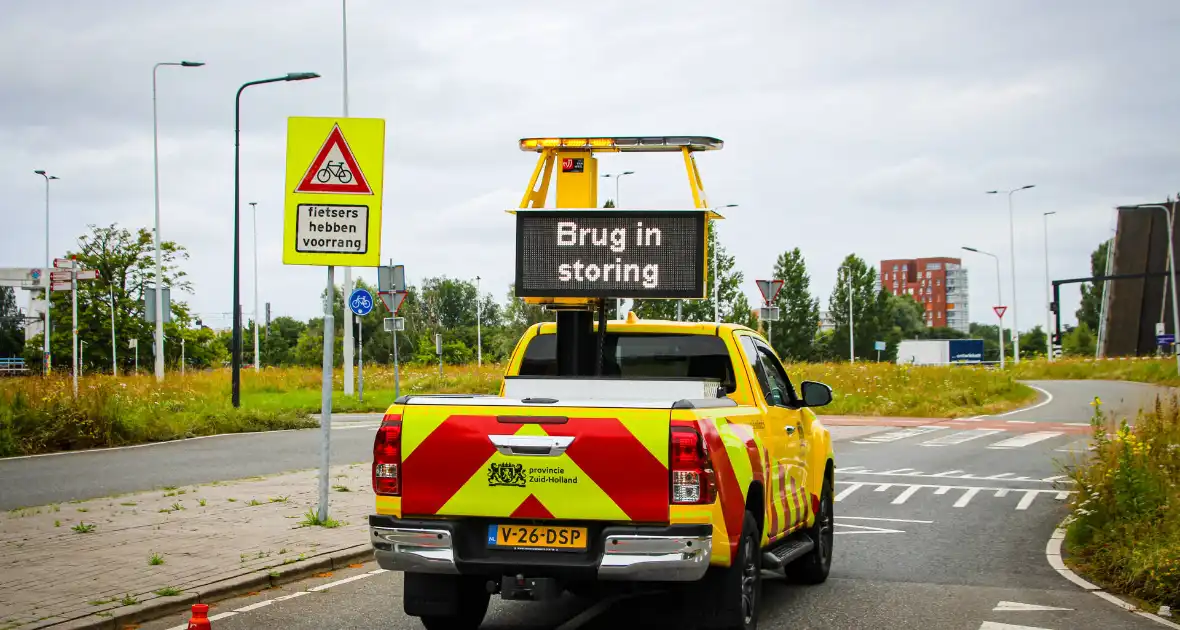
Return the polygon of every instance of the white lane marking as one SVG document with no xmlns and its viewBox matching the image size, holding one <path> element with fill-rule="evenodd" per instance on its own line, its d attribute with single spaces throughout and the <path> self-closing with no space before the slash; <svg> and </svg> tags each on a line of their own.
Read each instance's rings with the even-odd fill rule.
<svg viewBox="0 0 1180 630">
<path fill-rule="evenodd" d="M 1025 492 L 1024 496 L 1021 499 L 1016 507 L 1016 510 L 1026 510 L 1036 498 L 1037 493 L 1029 492 Z M 1062 498 L 1059 493 L 1058 499 L 1062 499 Z"/>
<path fill-rule="evenodd" d="M 921 443 L 922 446 L 939 446 L 956 445 L 964 443 L 968 441 L 1002 432 L 1001 430 L 995 429 L 971 429 L 936 438 L 931 439 Z"/>
<path fill-rule="evenodd" d="M 1047 543 L 1045 553 L 1047 562 L 1061 575 L 1070 581 L 1084 589 L 1091 591 L 1100 590 L 1099 587 L 1083 579 L 1064 565 L 1061 556 L 1061 549 L 1065 534 L 1065 530 L 1057 527 Z"/>
<path fill-rule="evenodd" d="M 315 586 L 308 589 L 309 592 L 316 592 L 370 577 L 372 575 L 368 573 L 356 575 L 333 582 Z"/>
<path fill-rule="evenodd" d="M 1006 423 L 1021 424 L 1033 424 L 1037 423 L 1035 421 L 1019 420 L 1007 420 Z"/>
<path fill-rule="evenodd" d="M 950 486 L 939 486 L 934 493 L 936 495 L 944 495 L 951 489 Z"/>
<path fill-rule="evenodd" d="M 841 501 L 864 485 L 860 483 L 854 483 L 848 487 L 844 489 L 838 494 L 834 498 L 834 502 L 838 502 Z"/>
<path fill-rule="evenodd" d="M 1054 449 L 1057 452 L 1079 453 L 1083 453 L 1094 450 L 1095 448 L 1091 443 L 1089 438 L 1086 438 L 1072 442 L 1062 447 Z"/>
<path fill-rule="evenodd" d="M 208 619 L 210 622 L 226 618 L 233 616 L 237 614 L 235 611 L 226 611 L 228 612 L 221 613 L 208 617 Z M 187 628 L 187 624 L 185 627 Z"/>
<path fill-rule="evenodd" d="M 964 472 L 960 470 L 953 470 L 935 474 L 927 474 L 916 471 L 909 473 L 900 473 L 890 476 L 898 476 L 930 478 L 975 479 L 1011 482 L 1016 481 L 1022 481 L 1039 483 L 1043 481 L 1047 483 L 1066 479 L 1065 475 L 1037 480 L 1031 479 L 1026 476 L 1011 477 L 1014 473 L 1007 472 L 988 476 L 980 476 Z M 859 470 L 844 470 L 842 474 L 855 475 L 862 475 L 885 476 L 890 475 L 890 472 L 874 471 L 858 466 Z M 1075 483 L 1070 479 L 1068 483 Z"/>
<path fill-rule="evenodd" d="M 875 492 L 883 492 L 889 489 L 894 484 L 878 484 L 878 486 L 875 490 Z"/>
<path fill-rule="evenodd" d="M 1066 422 L 1061 424 L 1068 426 L 1080 426 L 1087 427 L 1092 425 L 1087 422 Z"/>
<path fill-rule="evenodd" d="M 1009 491 L 1008 489 L 1003 489 L 996 491 L 994 496 L 997 498 L 1001 498 L 1006 497 Z"/>
<path fill-rule="evenodd" d="M 903 504 L 921 488 L 917 486 L 911 486 L 904 491 L 893 500 L 890 504 L 897 505 Z"/>
<path fill-rule="evenodd" d="M 1028 433 L 1003 440 L 987 446 L 990 449 L 1008 449 L 1025 447 L 1038 442 L 1062 435 L 1062 432 L 1046 431 Z"/>
<path fill-rule="evenodd" d="M 881 474 L 899 474 L 905 471 L 913 471 L 916 469 L 908 468 L 901 468 L 895 469 L 889 471 L 885 471 L 885 472 Z"/>
<path fill-rule="evenodd" d="M 984 621 L 978 630 L 1053 630 L 1048 628 L 1027 626 L 1003 623 L 996 622 Z"/>
<path fill-rule="evenodd" d="M 894 518 L 872 517 L 839 516 L 835 516 L 834 519 L 859 520 L 911 523 L 922 524 L 931 524 L 935 521 L 927 520 L 901 519 Z"/>
<path fill-rule="evenodd" d="M 953 507 L 958 508 L 962 508 L 968 505 L 969 502 L 980 489 L 981 488 L 970 488 L 954 503 Z"/>
<path fill-rule="evenodd" d="M 1059 500 L 1064 500 L 1068 499 L 1070 492 L 1067 491 L 1057 492 L 1056 499 Z"/>
<path fill-rule="evenodd" d="M 1043 394 L 1046 398 L 1046 399 L 1032 406 L 1003 413 L 990 416 L 992 418 L 999 418 L 1015 414 L 1028 412 L 1039 408 L 1049 404 L 1053 401 L 1054 397 L 1051 393 L 1041 388 L 1025 383 L 1025 385 Z"/>
<path fill-rule="evenodd" d="M 916 426 L 886 433 L 869 436 L 864 441 L 870 443 L 887 443 L 918 436 L 946 429 L 948 427 L 928 425 Z"/>
<path fill-rule="evenodd" d="M 855 525 L 846 523 L 836 523 L 839 527 L 852 528 L 860 531 L 834 531 L 833 534 L 853 535 L 856 534 L 877 534 L 900 533 L 906 533 L 902 530 L 891 529 L 868 526 Z"/>
<path fill-rule="evenodd" d="M 863 466 L 858 466 L 841 467 L 837 467 L 836 470 L 843 472 L 854 472 L 861 469 L 866 468 Z"/>
<path fill-rule="evenodd" d="M 1069 608 L 1057 607 L 1023 603 L 1019 602 L 1001 601 L 991 610 L 996 611 L 1068 611 L 1073 609 Z"/>
</svg>

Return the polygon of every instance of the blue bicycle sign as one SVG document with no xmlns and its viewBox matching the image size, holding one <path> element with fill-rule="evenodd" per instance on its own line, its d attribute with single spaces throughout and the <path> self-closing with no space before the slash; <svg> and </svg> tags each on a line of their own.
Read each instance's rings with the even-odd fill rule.
<svg viewBox="0 0 1180 630">
<path fill-rule="evenodd" d="M 374 301 L 371 294 L 366 290 L 362 288 L 358 288 L 353 291 L 350 296 L 348 301 L 350 309 L 353 313 L 360 316 L 364 316 L 370 313 L 373 309 L 374 305 Z"/>
</svg>

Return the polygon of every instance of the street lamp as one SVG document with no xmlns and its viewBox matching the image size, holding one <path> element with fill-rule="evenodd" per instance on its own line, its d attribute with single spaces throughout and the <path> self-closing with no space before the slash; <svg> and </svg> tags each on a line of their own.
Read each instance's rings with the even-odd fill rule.
<svg viewBox="0 0 1180 630">
<path fill-rule="evenodd" d="M 1168 263 L 1170 275 L 1172 310 L 1173 314 L 1173 334 L 1180 337 L 1180 313 L 1177 306 L 1177 289 L 1175 268 L 1173 234 L 1174 226 L 1174 208 L 1176 202 L 1172 202 L 1173 208 L 1169 209 L 1166 205 L 1156 204 L 1144 204 L 1133 206 L 1119 206 L 1116 210 L 1161 209 L 1165 212 L 1168 224 Z M 1173 351 L 1176 357 L 1178 374 L 1180 372 L 1180 352 L 1176 351 L 1180 349 L 1176 342 L 1180 340 L 1173 340 Z"/>
<path fill-rule="evenodd" d="M 997 291 L 998 301 L 1002 299 L 1001 275 L 1000 271 L 999 258 L 994 254 L 980 250 L 971 247 L 963 246 L 962 249 L 972 252 L 990 256 L 996 261 L 997 277 Z M 1005 366 L 1005 353 L 1003 315 L 997 313 L 1000 320 L 999 331 L 999 344 L 1000 366 L 1002 371 Z"/>
<path fill-rule="evenodd" d="M 56 176 L 50 175 L 44 170 L 35 170 L 34 173 L 42 176 L 45 180 L 46 189 L 45 198 L 46 229 L 45 234 L 46 251 L 45 258 L 45 268 L 42 273 L 41 281 L 45 283 L 45 316 L 43 358 L 44 364 L 44 373 L 47 377 L 51 371 L 51 361 L 50 338 L 51 329 L 50 310 L 51 268 L 49 237 L 49 181 L 60 179 Z"/>
<path fill-rule="evenodd" d="M 625 171 L 618 174 L 614 174 L 606 173 L 601 176 L 605 178 L 614 178 L 616 183 L 616 195 L 614 199 L 614 203 L 615 207 L 621 207 L 619 196 L 619 180 L 626 175 L 634 174 L 634 171 Z M 619 297 L 616 301 L 616 315 L 619 320 L 624 320 L 622 305 L 624 301 Z"/>
<path fill-rule="evenodd" d="M 1045 258 L 1046 304 L 1046 330 L 1047 360 L 1051 362 L 1054 358 L 1052 335 L 1052 299 L 1049 266 L 1048 223 L 1048 216 L 1056 214 L 1056 210 L 1055 211 L 1043 212 L 1044 226 Z"/>
<path fill-rule="evenodd" d="M 240 182 L 240 101 L 242 93 L 247 87 L 263 84 L 284 81 L 296 81 L 317 78 L 321 75 L 311 72 L 299 72 L 277 77 L 247 82 L 240 86 L 235 96 L 234 165 L 234 200 L 233 289 L 232 316 L 233 324 L 232 347 L 232 403 L 235 408 L 240 407 L 241 332 L 240 285 L 240 200 L 239 196 Z M 331 291 L 328 292 L 328 300 L 332 297 Z"/>
<path fill-rule="evenodd" d="M 154 178 L 154 198 L 155 296 L 154 368 L 157 381 L 164 379 L 164 349 L 162 287 L 163 283 L 160 226 L 158 135 L 157 98 L 157 71 L 160 66 L 202 67 L 205 62 L 188 61 L 156 63 L 153 67 L 152 92 L 153 118 L 153 156 Z"/>
<path fill-rule="evenodd" d="M 854 325 L 853 302 L 853 283 L 852 272 L 847 263 L 840 267 L 848 273 L 848 297 L 849 319 L 849 341 L 850 363 L 855 363 L 854 338 Z"/>
<path fill-rule="evenodd" d="M 717 252 L 719 248 L 719 238 L 716 234 L 714 221 L 710 221 L 710 226 L 713 231 L 714 239 L 714 245 L 712 253 L 713 265 L 713 285 L 714 319 L 715 323 L 720 323 L 720 319 L 719 308 L 720 304 L 719 285 L 719 272 Z M 737 207 L 738 204 L 726 204 L 718 208 L 728 208 Z M 678 301 L 678 311 L 680 303 L 682 302 Z"/>
<path fill-rule="evenodd" d="M 1034 188 L 1036 185 L 1026 185 L 1019 188 L 1010 190 L 996 190 L 986 191 L 986 194 L 991 194 L 1006 193 L 1008 196 L 1008 204 L 1010 223 L 1010 249 L 1013 297 L 1011 307 L 1013 315 L 1012 324 L 1014 343 L 1014 363 L 1019 363 L 1019 338 L 1017 314 L 1017 295 L 1015 260 L 1014 229 L 1014 225 L 1012 201 L 1012 194 L 1019 191 Z"/>
<path fill-rule="evenodd" d="M 254 299 L 254 345 L 254 367 L 256 372 L 260 372 L 259 326 L 259 286 L 258 263 L 257 228 L 257 217 L 256 210 L 257 202 L 249 202 L 252 208 L 253 214 L 253 255 Z"/>
</svg>

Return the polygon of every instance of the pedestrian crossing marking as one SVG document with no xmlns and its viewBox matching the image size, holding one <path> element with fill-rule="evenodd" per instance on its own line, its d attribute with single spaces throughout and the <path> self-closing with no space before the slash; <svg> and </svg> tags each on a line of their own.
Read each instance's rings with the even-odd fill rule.
<svg viewBox="0 0 1180 630">
<path fill-rule="evenodd" d="M 902 469 L 910 472 L 896 472 L 896 470 L 882 471 L 874 471 L 861 466 L 853 466 L 851 467 L 841 467 L 837 469 L 839 475 L 858 475 L 954 479 L 1036 483 L 1076 483 L 1064 475 L 1059 475 L 1038 479 L 1031 478 L 1025 475 L 1016 476 L 1011 472 L 1006 472 L 983 476 L 965 472 L 957 469 L 934 474 L 930 474 L 911 469 Z"/>
<path fill-rule="evenodd" d="M 987 448 L 995 449 L 1012 448 L 1019 448 L 1031 445 L 1064 434 L 1060 432 L 1050 431 L 1042 431 L 1023 434 L 989 445 Z"/>
<path fill-rule="evenodd" d="M 1053 489 L 988 487 L 977 486 L 884 483 L 836 481 L 836 485 L 847 485 L 834 498 L 834 502 L 844 502 L 858 490 L 866 486 L 874 486 L 874 492 L 885 492 L 896 487 L 903 490 L 891 500 L 892 505 L 903 505 L 922 489 L 931 488 L 934 496 L 947 495 L 952 489 L 962 491 L 953 504 L 953 508 L 966 508 L 980 492 L 989 492 L 996 498 L 1004 498 L 1013 493 L 1023 493 L 1014 510 L 1019 511 L 1027 511 L 1037 497 L 1043 494 L 1052 495 L 1056 501 L 1064 501 L 1077 491 L 1065 491 Z"/>
</svg>

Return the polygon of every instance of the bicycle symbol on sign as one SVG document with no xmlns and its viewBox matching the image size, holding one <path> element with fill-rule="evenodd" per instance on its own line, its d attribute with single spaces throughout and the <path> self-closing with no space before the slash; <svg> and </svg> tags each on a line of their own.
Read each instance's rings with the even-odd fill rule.
<svg viewBox="0 0 1180 630">
<path fill-rule="evenodd" d="M 346 165 L 344 161 L 339 162 L 327 161 L 323 168 L 317 171 L 316 177 L 319 182 L 326 183 L 334 177 L 342 184 L 347 184 L 352 181 L 353 175 Z"/>
<path fill-rule="evenodd" d="M 362 293 L 357 295 L 353 298 L 352 305 L 354 311 L 368 312 L 372 307 L 372 302 L 368 295 Z"/>
</svg>

